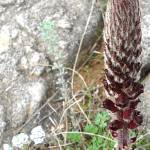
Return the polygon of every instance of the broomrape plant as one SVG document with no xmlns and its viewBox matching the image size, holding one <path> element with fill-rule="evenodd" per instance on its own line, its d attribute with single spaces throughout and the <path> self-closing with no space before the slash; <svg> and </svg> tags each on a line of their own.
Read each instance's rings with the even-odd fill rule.
<svg viewBox="0 0 150 150">
<path fill-rule="evenodd" d="M 142 124 L 143 118 L 140 112 L 136 109 L 137 105 L 140 101 L 138 97 L 143 91 L 143 85 L 137 82 L 136 78 L 141 66 L 140 60 L 139 60 L 142 49 L 141 46 L 141 34 L 140 15 L 139 0 L 108 0 L 107 9 L 106 11 L 104 36 L 105 46 L 106 47 L 104 52 L 105 62 L 105 74 L 106 78 L 104 80 L 104 86 L 108 97 L 103 103 L 104 107 L 112 112 L 112 120 L 109 124 L 109 128 L 111 132 L 113 137 L 117 138 L 118 142 L 118 146 L 117 146 L 116 150 L 130 149 L 129 146 L 136 141 L 136 137 L 129 137 L 129 133 L 131 129 L 137 130 L 137 127 Z"/>
</svg>

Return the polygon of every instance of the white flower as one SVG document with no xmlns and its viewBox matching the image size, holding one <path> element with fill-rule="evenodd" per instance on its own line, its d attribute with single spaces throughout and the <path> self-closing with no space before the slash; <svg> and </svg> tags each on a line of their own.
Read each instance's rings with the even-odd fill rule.
<svg viewBox="0 0 150 150">
<path fill-rule="evenodd" d="M 3 144 L 3 150 L 13 150 L 13 149 L 10 145 L 6 144 Z"/>
<path fill-rule="evenodd" d="M 24 146 L 22 145 L 29 144 L 29 139 L 28 135 L 27 135 L 24 133 L 19 133 L 21 134 L 15 135 L 12 139 L 12 143 L 13 147 L 21 148 Z"/>
<path fill-rule="evenodd" d="M 33 128 L 31 132 L 30 138 L 33 142 L 34 141 L 35 144 L 38 144 L 43 143 L 45 137 L 45 133 L 41 126 L 36 126 L 38 127 Z"/>
</svg>

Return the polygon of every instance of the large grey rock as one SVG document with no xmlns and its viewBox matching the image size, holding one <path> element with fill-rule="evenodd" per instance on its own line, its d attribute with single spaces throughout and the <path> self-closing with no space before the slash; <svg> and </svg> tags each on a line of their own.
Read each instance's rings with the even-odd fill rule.
<svg viewBox="0 0 150 150">
<path fill-rule="evenodd" d="M 141 96 L 140 98 L 141 100 L 141 104 L 138 106 L 142 107 L 140 108 L 142 113 L 143 113 L 144 117 L 144 124 L 148 130 L 149 128 L 150 130 L 150 112 L 149 114 L 150 106 L 150 74 L 148 74 L 146 78 L 145 78 L 143 82 L 144 88 L 144 92 Z"/>
<path fill-rule="evenodd" d="M 0 0 L 0 144 L 4 136 L 5 141 L 13 135 L 21 125 L 27 121 L 40 106 L 50 96 L 51 96 L 56 87 L 54 79 L 58 79 L 55 74 L 57 72 L 47 66 L 55 64 L 53 68 L 60 72 L 59 77 L 65 75 L 64 67 L 65 65 L 72 66 L 74 61 L 81 37 L 85 27 L 88 16 L 89 15 L 92 2 L 91 0 Z M 102 18 L 99 7 L 95 4 L 94 9 L 82 48 L 82 53 L 87 53 L 87 51 L 92 45 L 102 27 Z M 58 85 L 64 82 L 63 76 L 57 81 Z M 67 88 L 64 84 L 61 88 Z"/>
<path fill-rule="evenodd" d="M 15 0 L 1 0 L 0 3 L 0 5 L 4 6 L 7 5 L 14 4 L 15 2 Z"/>
<path fill-rule="evenodd" d="M 143 50 L 142 61 L 143 65 L 142 74 L 141 73 L 142 78 L 148 73 L 146 72 L 150 72 L 150 12 L 149 14 L 150 10 L 150 1 L 148 0 L 141 0 L 140 3 L 141 3 L 141 7 L 142 21 L 142 44 Z"/>
<path fill-rule="evenodd" d="M 141 5 L 142 23 L 142 45 L 143 49 L 142 60 L 143 66 L 141 72 L 141 79 L 143 80 L 144 88 L 144 92 L 141 96 L 141 101 L 143 102 L 139 105 L 141 108 L 142 112 L 144 115 L 145 121 L 144 119 L 144 124 L 149 130 L 150 128 L 150 122 L 149 118 L 150 118 L 149 112 L 150 106 L 150 73 L 150 13 L 149 15 L 150 9 L 150 1 L 148 0 L 142 0 L 140 1 Z"/>
</svg>

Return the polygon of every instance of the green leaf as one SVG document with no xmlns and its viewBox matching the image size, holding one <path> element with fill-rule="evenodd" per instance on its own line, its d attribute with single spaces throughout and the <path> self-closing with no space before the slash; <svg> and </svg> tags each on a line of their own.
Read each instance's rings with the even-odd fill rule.
<svg viewBox="0 0 150 150">
<path fill-rule="evenodd" d="M 44 21 L 40 24 L 41 30 L 46 31 L 50 31 L 54 29 L 55 27 L 54 22 L 50 20 L 46 21 Z"/>
<path fill-rule="evenodd" d="M 97 137 L 93 137 L 91 143 L 88 147 L 87 150 L 99 150 L 99 148 L 102 143 L 101 139 Z"/>
<path fill-rule="evenodd" d="M 110 118 L 108 113 L 106 112 L 102 112 L 100 113 L 99 113 L 96 115 L 95 122 L 96 125 L 102 128 L 106 128 L 107 126 L 107 122 L 108 122 Z"/>
<path fill-rule="evenodd" d="M 92 124 L 87 124 L 84 129 L 85 132 L 92 133 L 94 134 L 98 132 L 98 127 Z"/>
<path fill-rule="evenodd" d="M 72 142 L 80 142 L 81 138 L 81 134 L 79 133 L 68 133 L 67 135 L 67 139 Z"/>
<path fill-rule="evenodd" d="M 99 150 L 99 148 L 95 145 L 91 145 L 86 149 L 89 150 Z"/>
<path fill-rule="evenodd" d="M 94 144 L 98 147 L 101 146 L 99 145 L 103 143 L 103 139 L 102 139 L 98 137 L 93 137 L 92 142 Z"/>
</svg>

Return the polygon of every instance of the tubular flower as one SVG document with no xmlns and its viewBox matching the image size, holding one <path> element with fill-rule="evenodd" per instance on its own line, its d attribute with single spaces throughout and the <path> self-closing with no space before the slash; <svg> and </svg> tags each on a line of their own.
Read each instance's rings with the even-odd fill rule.
<svg viewBox="0 0 150 150">
<path fill-rule="evenodd" d="M 103 106 L 107 109 L 113 112 L 117 112 L 118 110 L 118 109 L 112 101 L 108 99 L 107 99 L 103 102 Z"/>
<path fill-rule="evenodd" d="M 136 78 L 141 66 L 140 60 L 140 56 L 142 51 L 141 42 L 141 32 L 140 17 L 139 0 L 108 0 L 107 8 L 105 18 L 104 40 L 105 44 L 104 58 L 105 62 L 105 72 L 104 87 L 109 98 L 103 102 L 104 107 L 112 112 L 116 115 L 115 120 L 109 123 L 109 128 L 114 137 L 117 137 L 118 141 L 118 145 L 117 150 L 122 150 L 133 142 L 133 139 L 130 139 L 129 134 L 129 129 L 134 129 L 143 123 L 143 118 L 139 111 L 135 110 L 137 106 L 140 101 L 138 97 L 143 91 L 143 85 L 137 82 Z M 111 96 L 113 100 L 109 100 Z"/>
</svg>

